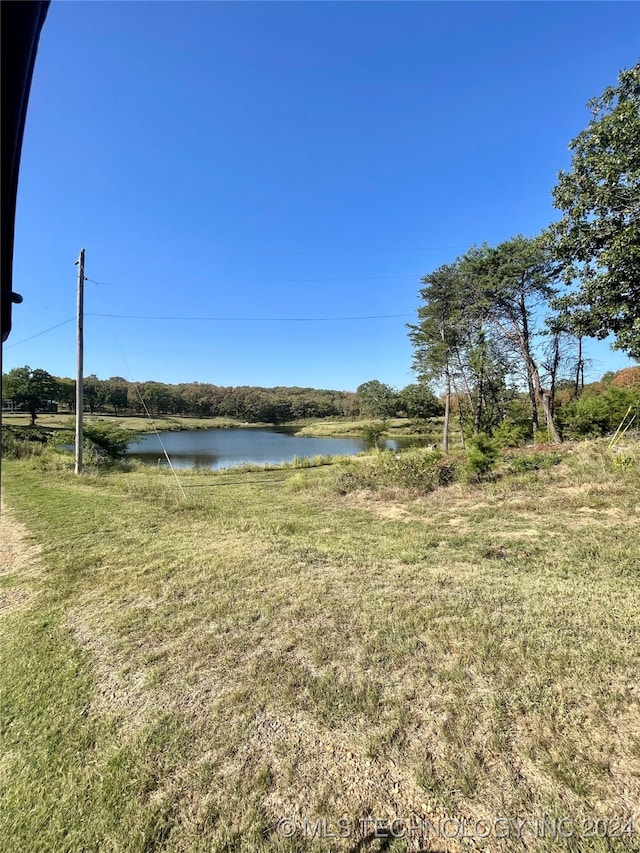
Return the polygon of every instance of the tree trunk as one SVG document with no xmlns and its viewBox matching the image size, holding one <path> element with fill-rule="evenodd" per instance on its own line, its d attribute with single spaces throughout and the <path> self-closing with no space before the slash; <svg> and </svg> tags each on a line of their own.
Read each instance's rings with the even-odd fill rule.
<svg viewBox="0 0 640 853">
<path fill-rule="evenodd" d="M 530 348 L 530 335 L 528 317 L 525 294 L 524 281 L 522 281 L 519 297 L 519 301 L 520 321 L 522 325 L 521 330 L 518 330 L 520 342 L 520 349 L 525 361 L 526 366 L 532 419 L 532 427 L 534 438 L 539 426 L 537 406 L 540 397 L 539 390 L 539 378 L 537 384 L 534 379 L 533 370 L 537 375 L 537 370 L 533 361 Z"/>
<path fill-rule="evenodd" d="M 581 335 L 578 339 L 578 347 L 576 369 L 574 397 L 578 397 L 580 390 L 580 382 L 581 370 L 582 372 L 582 384 L 584 387 L 583 357 L 582 359 L 582 338 Z"/>
<path fill-rule="evenodd" d="M 536 393 L 528 365 L 527 366 L 527 375 L 529 394 L 532 424 L 532 429 L 534 437 L 539 427 Z"/>
<path fill-rule="evenodd" d="M 447 369 L 446 378 L 446 385 L 445 408 L 442 443 L 442 449 L 443 453 L 448 453 L 449 447 L 449 426 L 451 402 L 451 379 L 449 371 Z"/>
<path fill-rule="evenodd" d="M 542 391 L 542 404 L 549 433 L 554 444 L 561 444 L 561 438 L 555 425 L 552 409 L 550 394 L 546 391 Z"/>
<path fill-rule="evenodd" d="M 462 408 L 460 405 L 460 399 L 458 394 L 458 413 L 459 419 L 460 437 L 461 445 L 463 449 L 465 448 L 464 425 L 464 420 Z"/>
<path fill-rule="evenodd" d="M 554 334 L 553 349 L 553 357 L 550 374 L 550 383 L 551 381 L 549 404 L 551 415 L 553 417 L 555 413 L 555 404 L 556 386 L 557 374 L 560 362 L 560 338 L 558 333 Z"/>
<path fill-rule="evenodd" d="M 478 379 L 478 383 L 476 395 L 476 403 L 474 419 L 474 435 L 479 434 L 481 428 L 482 412 L 484 388 L 483 377 L 483 370 L 481 369 Z"/>
<path fill-rule="evenodd" d="M 561 443 L 561 438 L 556 428 L 553 416 L 549 393 L 543 390 L 541 384 L 538 369 L 531 355 L 527 354 L 527 367 L 536 397 L 536 401 L 541 403 L 544 411 L 546 423 L 552 441 L 556 444 Z"/>
</svg>

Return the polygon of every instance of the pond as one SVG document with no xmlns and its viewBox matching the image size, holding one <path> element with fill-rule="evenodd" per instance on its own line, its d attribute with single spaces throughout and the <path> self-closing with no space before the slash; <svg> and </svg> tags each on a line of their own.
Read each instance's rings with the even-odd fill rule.
<svg viewBox="0 0 640 853">
<path fill-rule="evenodd" d="M 175 468 L 205 467 L 212 469 L 235 467 L 247 463 L 262 465 L 290 462 L 296 458 L 320 455 L 354 455 L 368 448 L 367 441 L 357 438 L 302 437 L 283 430 L 258 428 L 190 430 L 160 432 L 160 436 Z M 157 435 L 147 434 L 128 446 L 128 455 L 149 464 L 168 465 Z M 394 439 L 389 439 L 384 442 L 385 447 L 396 449 L 404 442 Z"/>
</svg>

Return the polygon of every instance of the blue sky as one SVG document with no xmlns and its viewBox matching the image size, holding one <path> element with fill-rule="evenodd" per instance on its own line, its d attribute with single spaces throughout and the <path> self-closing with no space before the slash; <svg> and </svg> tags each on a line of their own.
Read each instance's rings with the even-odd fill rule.
<svg viewBox="0 0 640 853">
<path fill-rule="evenodd" d="M 568 141 L 588 124 L 587 100 L 615 82 L 619 71 L 638 62 L 639 7 L 634 3 L 489 3 L 53 2 L 41 38 L 25 134 L 17 212 L 14 286 L 26 299 L 14 311 L 14 327 L 4 351 L 4 369 L 28 364 L 61 376 L 75 373 L 75 330 L 73 321 L 21 344 L 22 340 L 75 315 L 75 258 L 86 247 L 85 373 L 169 382 L 206 381 L 224 385 L 296 385 L 350 389 L 373 377 L 401 388 L 413 380 L 405 323 L 415 319 L 421 277 L 478 242 L 498 243 L 520 232 L 532 236 L 557 217 L 550 198 L 558 170 L 569 166 Z M 588 343 L 592 378 L 630 363 L 605 342 Z M 92 314 L 238 318 L 176 321 L 116 319 Z M 370 320 L 272 321 L 259 318 L 338 318 L 403 315 Z"/>
</svg>

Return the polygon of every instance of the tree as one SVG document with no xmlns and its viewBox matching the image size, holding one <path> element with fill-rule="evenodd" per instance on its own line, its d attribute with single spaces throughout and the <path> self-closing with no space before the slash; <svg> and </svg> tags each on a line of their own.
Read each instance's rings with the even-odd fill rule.
<svg viewBox="0 0 640 853">
<path fill-rule="evenodd" d="M 107 388 L 105 398 L 105 402 L 110 403 L 113 407 L 116 417 L 119 410 L 123 410 L 127 408 L 128 402 L 128 388 L 126 384 L 122 384 L 116 380 L 110 379 L 107 383 Z"/>
<path fill-rule="evenodd" d="M 356 390 L 356 397 L 359 404 L 361 413 L 369 416 L 385 418 L 395 415 L 399 405 L 398 394 L 392 387 L 377 380 L 371 380 L 360 385 Z"/>
<path fill-rule="evenodd" d="M 75 380 L 65 377 L 57 379 L 57 402 L 67 405 L 69 412 L 74 411 L 76 390 L 75 387 Z"/>
<path fill-rule="evenodd" d="M 443 413 L 443 408 L 441 403 L 433 393 L 429 387 L 424 384 L 410 384 L 400 391 L 399 395 L 400 405 L 408 417 L 418 419 L 427 419 L 431 417 L 438 416 Z"/>
<path fill-rule="evenodd" d="M 41 369 L 32 370 L 28 365 L 20 368 L 15 368 L 3 377 L 3 392 L 17 403 L 27 406 L 31 416 L 31 424 L 35 425 L 38 409 L 42 408 L 50 401 L 57 398 L 58 386 L 55 378 L 45 371 Z"/>
<path fill-rule="evenodd" d="M 442 444 L 442 452 L 448 452 L 449 442 L 449 428 L 452 394 L 453 368 L 456 346 L 460 336 L 460 267 L 458 262 L 443 265 L 421 279 L 424 286 L 419 292 L 423 303 L 418 309 L 419 325 L 408 325 L 410 338 L 414 346 L 414 354 L 413 367 L 420 381 L 427 383 L 441 383 L 444 387 L 445 405 Z"/>
<path fill-rule="evenodd" d="M 543 387 L 540 371 L 541 361 L 536 351 L 536 319 L 556 293 L 554 285 L 558 272 L 542 239 L 518 236 L 494 248 L 486 247 L 468 256 L 466 263 L 484 302 L 484 311 L 502 338 L 519 355 L 523 365 L 529 393 L 533 431 L 538 428 L 538 405 L 542 406 L 550 436 L 557 444 L 561 440 L 554 422 L 552 394 Z"/>
<path fill-rule="evenodd" d="M 586 129 L 570 142 L 569 148 L 573 153 L 571 171 L 559 173 L 557 186 L 553 189 L 554 206 L 563 212 L 562 219 L 548 230 L 556 256 L 564 264 L 564 280 L 569 286 L 577 280 L 580 289 L 563 300 L 566 306 L 572 308 L 576 325 L 582 333 L 602 339 L 612 332 L 617 337 L 613 347 L 626 351 L 633 358 L 640 359 L 640 63 L 620 73 L 617 87 L 610 87 L 587 104 L 593 116 Z"/>
<path fill-rule="evenodd" d="M 155 411 L 158 415 L 168 410 L 170 401 L 170 394 L 167 386 L 154 381 L 143 382 L 141 393 L 142 397 L 147 407 L 151 411 Z"/>
<path fill-rule="evenodd" d="M 104 394 L 103 383 L 94 373 L 84 378 L 83 385 L 83 400 L 89 407 L 90 414 L 93 415 L 96 407 L 103 403 Z"/>
<path fill-rule="evenodd" d="M 614 375 L 612 379 L 611 384 L 616 387 L 626 388 L 636 392 L 640 392 L 640 367 L 629 367 L 621 370 Z"/>
</svg>

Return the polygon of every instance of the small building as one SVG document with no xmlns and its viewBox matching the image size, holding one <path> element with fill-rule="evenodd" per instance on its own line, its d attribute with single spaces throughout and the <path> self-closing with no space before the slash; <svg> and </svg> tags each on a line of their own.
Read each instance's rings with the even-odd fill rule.
<svg viewBox="0 0 640 853">
<path fill-rule="evenodd" d="M 7 413 L 22 412 L 28 412 L 29 410 L 27 406 L 23 403 L 18 403 L 10 398 L 2 398 L 2 411 Z M 37 414 L 58 414 L 58 403 L 53 401 L 47 401 L 38 406 L 37 411 L 36 409 Z"/>
</svg>

